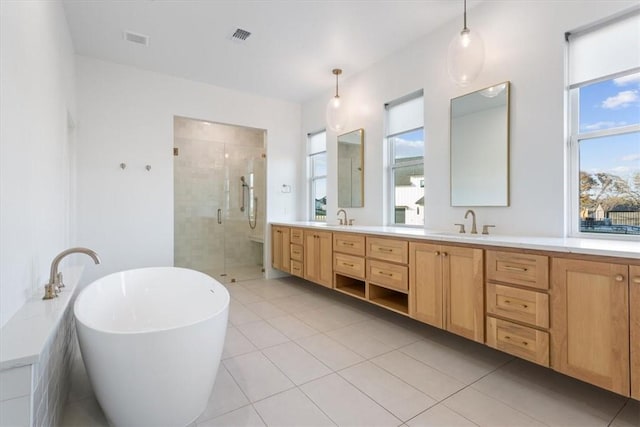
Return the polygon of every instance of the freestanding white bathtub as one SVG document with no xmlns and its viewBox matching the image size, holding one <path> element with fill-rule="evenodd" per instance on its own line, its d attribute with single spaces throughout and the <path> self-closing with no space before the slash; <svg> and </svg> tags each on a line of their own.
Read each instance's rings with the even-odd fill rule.
<svg viewBox="0 0 640 427">
<path fill-rule="evenodd" d="M 93 390 L 110 424 L 116 426 L 186 426 L 197 418 L 205 408 L 216 377 L 225 337 L 228 315 L 229 293 L 220 283 L 205 274 L 187 269 L 167 267 L 130 270 L 109 275 L 90 283 L 79 295 L 74 305 L 74 311 L 81 352 Z"/>
</svg>

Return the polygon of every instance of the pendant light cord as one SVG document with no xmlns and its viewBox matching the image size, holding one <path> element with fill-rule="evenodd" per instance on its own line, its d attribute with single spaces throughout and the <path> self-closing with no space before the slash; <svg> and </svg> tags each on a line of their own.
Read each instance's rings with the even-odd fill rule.
<svg viewBox="0 0 640 427">
<path fill-rule="evenodd" d="M 333 69 L 332 72 L 336 77 L 336 93 L 335 98 L 339 98 L 338 85 L 339 76 L 342 72 L 342 70 L 340 69 Z"/>
<path fill-rule="evenodd" d="M 466 30 L 468 30 L 467 25 L 467 15 L 466 0 L 464 0 L 464 24 L 463 31 Z"/>
</svg>

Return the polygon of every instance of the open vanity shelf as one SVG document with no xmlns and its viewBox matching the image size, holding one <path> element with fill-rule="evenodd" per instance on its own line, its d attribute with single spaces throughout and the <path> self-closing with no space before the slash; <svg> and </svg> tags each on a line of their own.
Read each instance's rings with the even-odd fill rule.
<svg viewBox="0 0 640 427">
<path fill-rule="evenodd" d="M 366 300 L 366 285 L 364 281 L 351 277 L 335 273 L 335 290 L 348 295 L 356 297 L 360 299 Z"/>
<path fill-rule="evenodd" d="M 372 284 L 368 284 L 368 300 L 373 303 L 404 315 L 408 315 L 408 309 L 409 305 L 408 300 L 408 294 L 400 292 L 383 287 Z"/>
</svg>

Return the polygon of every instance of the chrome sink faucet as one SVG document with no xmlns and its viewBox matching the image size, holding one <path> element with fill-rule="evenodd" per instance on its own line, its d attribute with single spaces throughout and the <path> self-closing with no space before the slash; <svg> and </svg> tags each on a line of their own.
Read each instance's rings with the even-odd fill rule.
<svg viewBox="0 0 640 427">
<path fill-rule="evenodd" d="M 476 215 L 474 211 L 470 209 L 469 208 L 465 214 L 464 218 L 467 219 L 468 215 L 471 214 L 472 216 L 472 226 L 470 234 L 479 234 L 477 233 L 476 220 Z"/>
<path fill-rule="evenodd" d="M 337 215 L 339 220 L 339 224 L 342 225 L 348 225 L 347 214 L 345 210 L 343 209 L 341 209 L 337 211 Z M 341 213 L 344 213 L 344 221 L 341 217 L 340 219 L 339 217 Z"/>
<path fill-rule="evenodd" d="M 75 253 L 83 253 L 89 256 L 94 260 L 95 264 L 100 264 L 100 259 L 96 252 L 90 249 L 81 247 L 74 247 L 66 250 L 57 255 L 53 260 L 51 266 L 49 282 L 45 286 L 45 293 L 44 300 L 52 299 L 56 297 L 62 287 L 64 287 L 62 273 L 58 271 L 58 266 L 62 259 L 68 255 Z"/>
</svg>

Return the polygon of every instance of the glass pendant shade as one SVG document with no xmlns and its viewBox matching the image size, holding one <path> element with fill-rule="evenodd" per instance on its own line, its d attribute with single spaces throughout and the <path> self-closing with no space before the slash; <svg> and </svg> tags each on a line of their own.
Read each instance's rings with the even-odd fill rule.
<svg viewBox="0 0 640 427">
<path fill-rule="evenodd" d="M 464 28 L 460 33 L 456 35 L 449 45 L 448 54 L 448 72 L 452 80 L 458 85 L 463 87 L 466 86 L 476 78 L 481 71 L 484 61 L 484 44 L 478 32 L 469 30 L 468 28 Z"/>
<path fill-rule="evenodd" d="M 506 87 L 506 83 L 503 83 L 498 85 L 490 87 L 480 91 L 481 95 L 487 98 L 493 98 L 497 96 L 502 92 L 503 92 Z"/>
<path fill-rule="evenodd" d="M 340 97 L 336 95 L 336 96 L 331 99 L 327 105 L 326 112 L 326 119 L 327 125 L 333 132 L 341 133 L 345 131 L 348 119 L 343 101 Z"/>
</svg>

